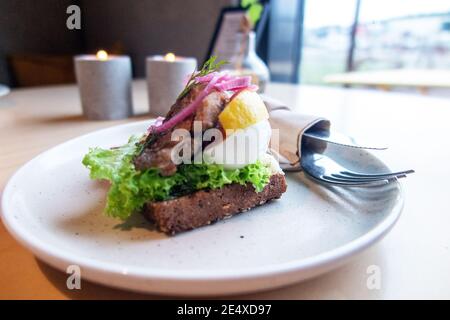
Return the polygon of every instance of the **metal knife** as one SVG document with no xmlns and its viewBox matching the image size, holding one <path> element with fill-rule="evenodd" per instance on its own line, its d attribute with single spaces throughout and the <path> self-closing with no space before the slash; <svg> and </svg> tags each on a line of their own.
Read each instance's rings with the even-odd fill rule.
<svg viewBox="0 0 450 320">
<path fill-rule="evenodd" d="M 313 139 L 348 147 L 365 149 L 380 150 L 384 150 L 388 147 L 373 145 L 370 143 L 361 143 L 353 138 L 341 133 L 335 131 L 317 130 L 312 131 L 307 131 L 302 135 L 312 139 Z"/>
<path fill-rule="evenodd" d="M 313 130 L 309 130 L 302 135 L 309 138 L 347 147 L 366 149 L 379 150 L 384 150 L 388 148 L 386 147 L 380 146 L 369 143 L 360 143 L 353 138 L 345 135 L 341 133 L 333 131 L 315 129 Z M 279 101 L 266 95 L 261 95 L 261 96 L 269 111 L 272 111 L 281 109 L 286 110 L 291 110 L 286 105 Z"/>
</svg>

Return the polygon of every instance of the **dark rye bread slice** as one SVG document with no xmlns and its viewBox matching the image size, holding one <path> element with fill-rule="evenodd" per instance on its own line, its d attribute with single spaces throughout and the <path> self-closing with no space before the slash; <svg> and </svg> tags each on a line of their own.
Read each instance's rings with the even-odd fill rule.
<svg viewBox="0 0 450 320">
<path fill-rule="evenodd" d="M 285 192 L 287 187 L 285 178 L 283 174 L 275 174 L 271 176 L 270 181 L 262 191 L 257 193 L 251 184 L 244 185 L 236 184 L 231 184 L 215 190 L 201 190 L 189 195 L 165 201 L 147 203 L 144 212 L 147 218 L 154 221 L 159 230 L 168 234 L 173 234 L 213 223 L 218 220 L 226 218 L 254 207 L 265 203 L 270 200 L 279 198 Z"/>
</svg>

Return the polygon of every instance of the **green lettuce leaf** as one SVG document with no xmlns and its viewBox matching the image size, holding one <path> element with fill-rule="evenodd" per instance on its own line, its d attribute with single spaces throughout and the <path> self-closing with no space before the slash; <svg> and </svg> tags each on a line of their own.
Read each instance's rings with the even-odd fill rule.
<svg viewBox="0 0 450 320">
<path fill-rule="evenodd" d="M 202 189 L 213 189 L 220 188 L 227 184 L 235 183 L 244 184 L 251 183 L 257 192 L 261 192 L 270 180 L 271 170 L 268 165 L 258 162 L 251 164 L 239 169 L 229 170 L 220 165 L 212 164 L 181 164 L 174 175 L 166 177 L 161 176 L 156 168 L 143 171 L 136 171 L 132 161 L 139 148 L 139 137 L 131 137 L 127 144 L 117 148 L 110 149 L 92 148 L 85 156 L 82 162 L 90 171 L 90 178 L 95 179 L 104 179 L 110 181 L 111 185 L 107 197 L 106 214 L 110 216 L 125 219 L 135 212 L 141 210 L 146 202 L 166 200 L 178 196 L 186 194 Z"/>
</svg>

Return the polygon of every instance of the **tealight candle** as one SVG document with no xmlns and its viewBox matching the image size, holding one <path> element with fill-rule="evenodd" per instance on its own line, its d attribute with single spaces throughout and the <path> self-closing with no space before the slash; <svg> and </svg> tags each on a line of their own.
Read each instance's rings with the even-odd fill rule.
<svg viewBox="0 0 450 320">
<path fill-rule="evenodd" d="M 78 84 L 83 113 L 88 119 L 95 120 L 109 120 L 128 118 L 132 113 L 131 82 L 131 62 L 129 57 L 121 55 L 109 55 L 105 50 L 99 50 L 96 55 L 80 55 L 75 57 L 75 66 L 76 76 Z"/>
<path fill-rule="evenodd" d="M 197 66 L 197 62 L 195 58 L 175 56 L 173 53 L 169 53 L 164 56 L 159 55 L 148 57 L 146 61 L 146 69 L 150 111 L 153 115 L 164 116 L 175 102 L 177 97 L 181 92 L 186 84 L 187 79 L 195 70 Z"/>
</svg>

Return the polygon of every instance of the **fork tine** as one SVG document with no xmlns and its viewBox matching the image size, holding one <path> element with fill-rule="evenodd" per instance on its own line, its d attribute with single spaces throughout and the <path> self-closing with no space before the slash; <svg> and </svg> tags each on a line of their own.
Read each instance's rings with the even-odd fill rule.
<svg viewBox="0 0 450 320">
<path fill-rule="evenodd" d="M 389 174 L 371 175 L 346 175 L 342 172 L 338 173 L 331 173 L 330 175 L 335 178 L 341 179 L 352 180 L 358 180 L 358 181 L 362 179 L 365 180 L 372 180 L 389 179 L 399 177 L 405 177 L 407 173 L 404 171 L 402 172 L 397 172 Z"/>
<path fill-rule="evenodd" d="M 306 176 L 308 176 L 315 180 L 335 185 L 348 186 L 369 186 L 380 185 L 389 183 L 389 181 L 387 180 L 381 180 L 361 181 L 351 181 L 337 180 L 339 179 L 333 180 L 332 177 L 328 177 L 330 176 L 324 176 L 318 177 L 311 174 L 306 170 L 303 171 L 308 175 Z"/>
<path fill-rule="evenodd" d="M 322 176 L 322 180 L 328 183 L 339 185 L 354 186 L 366 186 L 375 185 L 386 184 L 390 182 L 387 180 L 380 180 L 360 181 L 352 181 L 337 179 L 332 178 L 327 176 Z"/>
<path fill-rule="evenodd" d="M 373 178 L 365 178 L 345 177 L 338 177 L 334 176 L 324 175 L 323 177 L 328 180 L 333 181 L 347 183 L 371 183 L 380 181 L 384 181 L 388 182 L 396 178 L 401 178 L 406 177 L 406 175 L 402 175 L 392 176 L 387 178 L 383 177 Z"/>
<path fill-rule="evenodd" d="M 367 174 L 359 173 L 351 171 L 343 171 L 338 174 L 341 176 L 353 177 L 364 178 L 371 178 L 384 177 L 388 178 L 394 176 L 410 174 L 416 172 L 413 170 L 403 170 L 405 171 L 400 171 L 388 173 L 371 174 Z"/>
<path fill-rule="evenodd" d="M 389 183 L 389 182 L 390 181 L 382 179 L 378 180 L 362 181 L 364 180 L 356 181 L 343 180 L 337 179 L 333 179 L 332 177 L 326 176 L 322 176 L 322 181 L 333 184 L 337 185 L 354 186 L 366 186 L 377 185 L 381 185 Z"/>
</svg>

